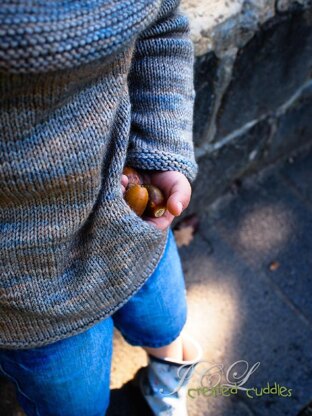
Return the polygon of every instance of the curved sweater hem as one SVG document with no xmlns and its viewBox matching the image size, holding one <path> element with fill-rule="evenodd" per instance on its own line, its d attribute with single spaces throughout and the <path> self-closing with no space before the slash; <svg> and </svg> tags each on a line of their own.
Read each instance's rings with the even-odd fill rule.
<svg viewBox="0 0 312 416">
<path fill-rule="evenodd" d="M 32 340 L 19 341 L 15 342 L 10 342 L 3 344 L 0 339 L 0 349 L 26 349 L 42 347 L 53 343 L 72 336 L 77 335 L 87 330 L 102 320 L 107 318 L 110 316 L 125 304 L 140 289 L 155 270 L 164 254 L 168 239 L 169 232 L 169 228 L 165 229 L 166 237 L 164 240 L 164 244 L 159 246 L 157 250 L 155 250 L 155 255 L 149 265 L 138 279 L 137 284 L 130 287 L 131 289 L 123 300 L 122 300 L 109 310 L 106 310 L 96 314 L 88 319 L 81 320 L 72 325 L 68 330 L 62 332 L 61 329 L 62 323 L 58 326 L 55 327 L 55 332 L 52 336 L 47 334 L 46 336 Z"/>
</svg>

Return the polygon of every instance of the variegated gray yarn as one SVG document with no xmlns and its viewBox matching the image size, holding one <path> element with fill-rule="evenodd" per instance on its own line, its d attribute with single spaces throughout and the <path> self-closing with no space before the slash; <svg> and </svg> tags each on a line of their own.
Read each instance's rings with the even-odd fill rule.
<svg viewBox="0 0 312 416">
<path fill-rule="evenodd" d="M 184 173 L 191 183 L 195 179 L 198 167 L 195 160 L 192 138 L 192 123 L 194 96 L 193 79 L 193 46 L 189 36 L 188 20 L 179 10 L 177 0 L 110 1 L 106 0 L 73 1 L 47 0 L 5 1 L 0 6 L 0 300 L 0 348 L 28 348 L 44 345 L 80 332 L 111 314 L 128 300 L 144 283 L 156 267 L 165 247 L 167 231 L 163 232 L 139 218 L 124 201 L 120 184 L 121 173 L 125 164 L 145 169 L 176 170 Z"/>
</svg>

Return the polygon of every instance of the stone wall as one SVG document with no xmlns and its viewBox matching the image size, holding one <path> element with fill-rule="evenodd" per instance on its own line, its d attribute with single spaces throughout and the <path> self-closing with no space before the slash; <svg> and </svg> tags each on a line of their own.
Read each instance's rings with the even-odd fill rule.
<svg viewBox="0 0 312 416">
<path fill-rule="evenodd" d="M 300 148 L 312 142 L 312 9 L 310 1 L 272 0 L 182 0 L 182 8 L 190 18 L 192 35 L 196 53 L 195 70 L 195 80 L 196 98 L 194 112 L 194 138 L 196 157 L 199 164 L 199 173 L 193 187 L 192 201 L 187 212 L 203 212 L 209 204 L 225 191 L 230 184 L 245 175 L 255 171 L 281 158 L 287 157 Z"/>
</svg>

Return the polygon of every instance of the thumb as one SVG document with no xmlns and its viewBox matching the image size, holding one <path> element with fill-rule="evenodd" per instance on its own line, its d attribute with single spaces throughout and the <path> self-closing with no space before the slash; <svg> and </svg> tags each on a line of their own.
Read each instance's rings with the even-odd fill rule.
<svg viewBox="0 0 312 416">
<path fill-rule="evenodd" d="M 190 201 L 191 195 L 191 187 L 187 179 L 183 180 L 179 180 L 174 183 L 170 191 L 170 195 L 167 200 L 167 208 L 170 213 L 175 216 L 179 216 L 185 208 L 186 209 Z"/>
<path fill-rule="evenodd" d="M 181 201 L 181 194 L 178 192 L 174 192 L 176 193 L 171 194 L 167 201 L 167 208 L 170 213 L 175 216 L 179 216 L 182 212 L 184 208 L 183 204 Z"/>
</svg>

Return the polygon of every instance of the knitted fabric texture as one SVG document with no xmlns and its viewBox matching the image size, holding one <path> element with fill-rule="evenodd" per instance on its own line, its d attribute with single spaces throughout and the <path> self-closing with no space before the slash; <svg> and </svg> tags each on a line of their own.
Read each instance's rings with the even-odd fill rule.
<svg viewBox="0 0 312 416">
<path fill-rule="evenodd" d="M 14 1 L 4 0 L 0 9 L 0 302 L 0 348 L 20 349 L 42 346 L 83 331 L 119 308 L 140 288 L 155 269 L 164 251 L 169 230 L 162 231 L 138 217 L 129 207 L 123 198 L 120 182 L 123 166 L 128 165 L 144 169 L 182 171 L 192 184 L 199 168 L 194 158 L 192 127 L 194 95 L 193 80 L 193 46 L 189 36 L 189 21 L 179 9 L 179 0 L 128 0 L 50 1 L 40 0 Z"/>
</svg>

